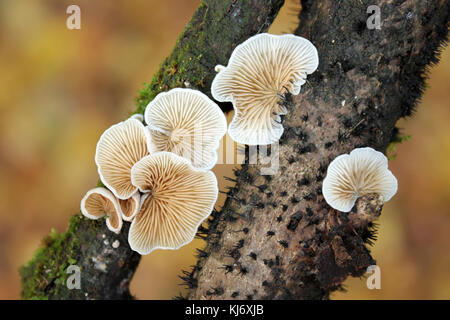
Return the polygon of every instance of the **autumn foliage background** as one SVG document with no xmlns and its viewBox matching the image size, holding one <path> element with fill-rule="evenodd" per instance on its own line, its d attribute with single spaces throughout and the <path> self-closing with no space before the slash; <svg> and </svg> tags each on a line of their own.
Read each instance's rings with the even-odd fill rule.
<svg viewBox="0 0 450 320">
<path fill-rule="evenodd" d="M 159 65 L 172 49 L 178 36 L 199 4 L 200 0 L 167 0 L 73 1 L 49 0 L 30 1 L 2 0 L 0 4 L 0 299 L 16 299 L 20 297 L 20 279 L 17 269 L 32 257 L 44 237 L 53 228 L 60 232 L 66 229 L 69 217 L 79 211 L 79 201 L 86 191 L 96 185 L 98 177 L 94 160 L 95 146 L 102 132 L 111 125 L 124 119 L 135 109 L 134 98 L 145 82 L 149 82 Z M 390 161 L 390 168 L 399 180 L 399 193 L 385 206 L 379 224 L 378 240 L 372 249 L 381 269 L 381 290 L 368 290 L 364 279 L 348 279 L 345 284 L 348 293 L 334 293 L 332 299 L 450 299 L 450 108 L 450 52 L 448 48 L 442 52 L 441 64 L 430 69 L 429 86 L 413 117 L 399 124 L 404 135 L 411 135 L 411 140 L 396 147 L 396 159 Z M 131 286 L 131 291 L 140 299 L 168 299 L 183 291 L 178 278 L 180 270 L 194 264 L 194 249 L 203 245 L 199 239 L 177 252 L 159 250 L 143 258 Z M 289 0 L 269 32 L 280 34 L 293 31 L 297 23 L 298 1 Z M 82 30 L 66 29 L 66 7 L 74 3 L 81 7 Z M 223 188 L 224 182 L 221 176 L 230 171 L 232 165 L 216 165 L 215 171 Z"/>
</svg>

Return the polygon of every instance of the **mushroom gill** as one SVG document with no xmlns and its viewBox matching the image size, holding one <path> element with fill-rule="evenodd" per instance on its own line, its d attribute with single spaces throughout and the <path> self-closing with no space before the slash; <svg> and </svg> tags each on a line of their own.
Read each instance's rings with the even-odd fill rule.
<svg viewBox="0 0 450 320">
<path fill-rule="evenodd" d="M 217 181 L 215 175 L 209 171 L 205 172 L 194 169 L 188 160 L 169 152 L 160 152 L 141 159 L 132 169 L 132 182 L 144 193 L 140 211 L 132 223 L 129 232 L 129 243 L 131 248 L 141 254 L 147 254 L 156 249 L 177 249 L 192 241 L 200 224 L 209 216 L 212 211 L 218 195 Z"/>
<path fill-rule="evenodd" d="M 105 188 L 100 187 L 89 190 L 83 198 L 81 202 L 81 211 L 83 215 L 90 219 L 96 220 L 102 217 L 107 216 L 106 222 L 108 229 L 116 233 L 120 232 L 122 225 L 122 212 L 118 201 L 115 197 L 110 191 Z"/>
<path fill-rule="evenodd" d="M 284 130 L 279 117 L 287 113 L 286 107 L 280 105 L 280 97 L 288 92 L 295 95 L 299 93 L 301 85 L 305 83 L 307 74 L 314 72 L 318 66 L 318 54 L 316 49 L 310 41 L 301 37 L 289 34 L 279 36 L 263 33 L 252 37 L 236 47 L 232 54 L 226 67 L 218 65 L 215 69 L 218 73 L 212 83 L 211 92 L 215 100 L 222 102 L 232 102 L 235 110 L 235 115 L 228 129 L 231 138 L 237 142 L 250 145 L 267 145 L 279 140 Z"/>
<path fill-rule="evenodd" d="M 349 212 L 352 208 L 359 197 L 370 194 L 377 194 L 382 196 L 384 202 L 389 201 L 397 191 L 398 185 L 397 180 L 388 167 L 388 162 L 385 155 L 369 147 L 355 149 L 348 154 L 344 154 L 337 157 L 331 162 L 327 170 L 327 174 L 323 182 L 322 191 L 324 197 L 327 203 L 335 209 L 344 212 Z"/>
<path fill-rule="evenodd" d="M 103 133 L 97 145 L 95 159 L 98 169 L 99 176 L 106 187 L 112 191 L 117 198 L 122 199 L 128 199 L 137 191 L 137 187 L 132 185 L 130 172 L 133 165 L 149 153 L 147 148 L 148 138 L 143 124 L 137 119 L 130 118 L 130 119 L 112 126 Z"/>
<path fill-rule="evenodd" d="M 119 199 L 119 204 L 121 208 L 122 213 L 122 217 L 124 221 L 132 221 L 139 211 L 140 209 L 140 204 L 141 198 L 139 192 L 136 192 L 132 197 L 125 200 L 123 200 Z"/>
<path fill-rule="evenodd" d="M 226 118 L 217 104 L 210 99 L 204 94 L 196 90 L 176 88 L 166 92 L 160 93 L 147 106 L 145 112 L 145 120 L 148 125 L 148 131 L 150 136 L 149 143 L 149 149 L 151 153 L 162 151 L 168 151 L 184 157 L 190 160 L 194 167 L 207 170 L 213 168 L 217 161 L 217 151 L 220 140 L 226 132 L 227 128 Z"/>
</svg>

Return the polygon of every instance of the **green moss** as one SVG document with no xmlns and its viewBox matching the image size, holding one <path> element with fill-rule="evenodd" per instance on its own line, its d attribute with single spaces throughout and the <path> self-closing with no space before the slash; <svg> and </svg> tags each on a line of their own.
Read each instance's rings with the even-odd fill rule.
<svg viewBox="0 0 450 320">
<path fill-rule="evenodd" d="M 239 43 L 256 33 L 265 31 L 283 3 L 283 1 L 243 1 L 237 4 L 234 0 L 208 1 L 204 0 L 201 4 L 181 36 L 177 40 L 174 50 L 161 65 L 159 71 L 155 74 L 150 83 L 144 83 L 144 88 L 140 90 L 136 99 L 137 107 L 135 113 L 143 114 L 147 105 L 158 93 L 177 87 L 187 87 L 201 90 L 207 94 L 215 74 L 214 67 L 218 64 L 226 64 L 233 48 Z M 68 277 L 66 270 L 69 265 L 78 264 L 83 271 L 83 261 L 86 266 L 84 272 L 89 271 L 87 266 L 91 260 L 91 256 L 96 250 L 100 250 L 98 241 L 94 241 L 99 235 L 98 231 L 105 228 L 105 219 L 93 220 L 88 220 L 79 214 L 71 218 L 68 229 L 65 233 L 57 233 L 54 229 L 43 241 L 42 247 L 38 249 L 33 259 L 19 269 L 22 277 L 22 298 L 27 299 L 79 298 L 85 298 L 80 290 L 73 290 L 69 293 L 66 283 Z M 131 269 L 135 269 L 140 259 L 136 258 L 128 261 Z M 90 281 L 86 290 L 91 293 L 96 292 L 97 288 Z M 99 180 L 97 186 L 104 187 L 103 183 Z"/>
<path fill-rule="evenodd" d="M 166 59 L 160 67 L 159 71 L 153 78 L 150 84 L 145 84 L 145 88 L 139 91 L 139 95 L 136 99 L 138 107 L 135 113 L 144 113 L 146 105 L 159 93 L 177 87 L 183 87 L 198 88 L 202 83 L 207 74 L 212 72 L 212 71 L 203 67 L 199 64 L 199 60 L 204 56 L 201 52 L 195 55 L 191 52 L 195 50 L 191 47 L 191 43 L 184 41 L 185 34 L 182 34 L 176 44 L 175 49 L 171 55 Z"/>
<path fill-rule="evenodd" d="M 240 3 L 240 9 L 235 16 L 230 13 L 234 5 L 234 1 L 226 1 L 202 3 L 177 41 L 171 55 L 162 63 L 157 73 L 149 84 L 145 84 L 136 99 L 138 113 L 144 113 L 146 105 L 159 93 L 178 87 L 187 87 L 200 90 L 208 95 L 211 83 L 215 75 L 214 67 L 218 64 L 226 64 L 233 48 L 255 32 L 248 26 L 255 25 L 253 14 L 255 10 L 248 1 Z M 260 26 L 262 32 L 265 29 Z"/>
<path fill-rule="evenodd" d="M 81 239 L 79 230 L 83 227 L 83 233 L 84 237 L 96 238 L 91 233 L 95 233 L 98 228 L 104 224 L 103 218 L 97 221 L 88 220 L 79 214 L 72 217 L 69 222 L 69 226 L 67 231 L 63 233 L 59 233 L 54 229 L 51 230 L 49 235 L 42 240 L 42 247 L 37 250 L 33 259 L 20 268 L 19 272 L 22 278 L 22 299 L 47 299 L 61 295 L 62 291 L 68 290 L 65 284 L 68 276 L 66 271 L 69 266 L 77 264 L 77 259 L 80 255 L 80 243 Z"/>
<path fill-rule="evenodd" d="M 104 187 L 105 189 L 105 186 L 101 180 L 99 179 L 97 183 L 97 187 Z"/>
<path fill-rule="evenodd" d="M 395 160 L 397 156 L 397 145 L 401 143 L 409 141 L 412 139 L 412 135 L 400 135 L 400 133 L 398 133 L 395 137 L 395 138 L 388 146 L 386 150 L 386 155 L 387 153 L 388 160 Z"/>
</svg>

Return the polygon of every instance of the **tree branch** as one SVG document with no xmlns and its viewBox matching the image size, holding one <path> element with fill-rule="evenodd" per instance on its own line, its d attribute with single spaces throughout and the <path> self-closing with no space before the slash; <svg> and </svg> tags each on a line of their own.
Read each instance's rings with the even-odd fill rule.
<svg viewBox="0 0 450 320">
<path fill-rule="evenodd" d="M 215 214 L 209 225 L 207 244 L 204 253 L 186 279 L 186 284 L 191 288 L 188 299 L 327 299 L 332 291 L 337 289 L 348 276 L 362 276 L 368 266 L 375 263 L 366 245 L 374 236 L 371 223 L 380 213 L 381 207 L 377 197 L 367 197 L 358 202 L 355 213 L 345 214 L 331 209 L 325 202 L 321 193 L 322 181 L 329 162 L 342 153 L 347 153 L 356 147 L 369 146 L 382 151 L 396 138 L 395 124 L 400 117 L 410 115 L 424 89 L 424 80 L 428 64 L 436 63 L 440 47 L 447 38 L 450 3 L 444 0 L 426 1 L 415 0 L 397 1 L 363 1 L 303 0 L 299 26 L 295 33 L 311 40 L 319 51 L 319 69 L 309 77 L 300 94 L 294 98 L 287 96 L 284 103 L 290 111 L 283 120 L 285 131 L 279 146 L 279 170 L 274 176 L 261 176 L 262 165 L 245 165 L 236 172 L 236 185 L 229 193 L 222 211 Z M 367 7 L 375 3 L 381 8 L 382 30 L 366 29 Z"/>
<path fill-rule="evenodd" d="M 127 238 L 129 224 L 125 222 L 121 235 L 116 235 L 107 230 L 104 220 L 94 222 L 76 214 L 70 221 L 68 231 L 59 235 L 54 232 L 44 240 L 43 247 L 38 250 L 34 258 L 20 269 L 22 280 L 22 299 L 123 299 L 132 298 L 129 289 L 129 283 L 139 263 L 140 256 L 129 248 Z M 285 0 L 204 0 L 179 39 L 172 53 L 164 62 L 150 84 L 145 89 L 141 90 L 137 99 L 138 107 L 137 112 L 143 112 L 147 103 L 160 92 L 176 87 L 185 87 L 196 88 L 208 93 L 214 74 L 214 65 L 225 64 L 235 46 L 254 34 L 267 30 Z M 81 267 L 81 290 L 69 290 L 65 284 L 69 275 L 66 271 L 70 264 Z M 114 248 L 114 244 L 120 243 L 118 248 Z M 230 105 L 223 105 L 224 110 Z"/>
<path fill-rule="evenodd" d="M 395 122 L 401 117 L 410 114 L 424 88 L 426 66 L 437 61 L 437 49 L 447 37 L 450 5 L 446 0 L 424 1 L 415 0 L 397 1 L 378 1 L 382 15 L 382 30 L 368 30 L 365 26 L 367 8 L 373 1 L 357 0 L 336 2 L 332 0 L 302 1 L 301 23 L 295 33 L 309 38 L 318 48 L 321 64 L 297 97 L 286 96 L 284 103 L 290 110 L 284 121 L 285 133 L 280 142 L 279 151 L 280 170 L 273 176 L 261 176 L 262 165 L 243 165 L 236 173 L 236 186 L 230 190 L 222 212 L 214 212 L 209 222 L 207 245 L 193 270 L 183 277 L 190 290 L 188 297 L 192 299 L 236 298 L 240 299 L 327 298 L 349 275 L 360 276 L 374 261 L 366 245 L 373 239 L 372 222 L 381 212 L 380 200 L 375 195 L 358 201 L 355 212 L 345 214 L 329 209 L 321 194 L 321 185 L 328 163 L 338 155 L 360 146 L 371 146 L 381 151 L 396 138 Z M 128 224 L 120 236 L 115 236 L 104 227 L 104 221 L 97 222 L 74 216 L 65 234 L 50 236 L 31 262 L 21 269 L 24 298 L 130 298 L 128 285 L 140 258 L 128 248 L 126 237 Z M 151 83 L 140 94 L 137 100 L 139 113 L 157 93 L 175 87 L 188 86 L 208 93 L 215 65 L 226 63 L 234 47 L 255 33 L 264 31 L 270 24 L 283 1 L 210 0 L 201 5 L 178 41 L 173 53 L 168 57 Z M 65 285 L 66 269 L 71 263 L 82 267 L 82 290 L 68 290 Z M 110 248 L 117 239 L 122 249 L 115 251 Z M 230 105 L 222 105 L 223 111 Z"/>
</svg>

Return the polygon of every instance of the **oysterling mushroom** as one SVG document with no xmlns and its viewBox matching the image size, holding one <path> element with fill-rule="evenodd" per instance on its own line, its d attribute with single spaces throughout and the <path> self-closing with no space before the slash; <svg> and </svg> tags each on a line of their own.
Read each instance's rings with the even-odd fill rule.
<svg viewBox="0 0 450 320">
<path fill-rule="evenodd" d="M 102 135 L 97 145 L 95 157 L 95 161 L 97 165 L 100 178 L 104 185 L 113 192 L 116 197 L 123 200 L 129 198 L 137 191 L 137 187 L 132 185 L 131 180 L 131 169 L 133 165 L 145 156 L 149 154 L 147 146 L 148 142 L 148 136 L 145 132 L 144 125 L 138 119 L 131 118 L 127 120 L 114 125 L 107 129 Z"/>
<path fill-rule="evenodd" d="M 318 66 L 318 53 L 313 44 L 305 38 L 289 34 L 283 35 L 274 35 L 263 33 L 252 37 L 236 47 L 229 60 L 227 67 L 217 65 L 214 71 L 218 72 L 212 83 L 211 92 L 215 100 L 222 102 L 233 102 L 235 114 L 228 130 L 230 137 L 238 143 L 253 145 L 266 145 L 278 141 L 284 131 L 280 116 L 287 113 L 287 109 L 280 104 L 280 97 L 288 92 L 294 95 L 298 95 L 301 86 L 305 83 L 307 74 L 314 72 Z"/>
<path fill-rule="evenodd" d="M 210 99 L 204 94 L 196 90 L 177 88 L 169 91 L 158 94 L 147 106 L 144 115 L 150 137 L 149 142 L 149 149 L 150 153 L 162 151 L 168 151 L 184 157 L 192 161 L 194 167 L 207 170 L 211 169 L 217 163 L 217 151 L 220 140 L 226 132 L 227 128 L 226 118 L 220 108 Z"/>
<path fill-rule="evenodd" d="M 326 177 L 323 182 L 322 191 L 324 197 L 327 203 L 334 209 L 344 212 L 349 212 L 353 207 L 357 199 L 363 195 L 376 194 L 382 196 L 384 202 L 388 201 L 396 194 L 398 186 L 397 180 L 388 168 L 388 162 L 385 155 L 369 147 L 355 149 L 348 154 L 344 154 L 337 157 L 331 162 L 328 168 Z"/>
<path fill-rule="evenodd" d="M 141 254 L 148 254 L 156 249 L 177 249 L 193 240 L 198 228 L 202 221 L 208 217 L 212 211 L 218 195 L 218 189 L 216 177 L 211 171 L 197 171 L 188 160 L 169 152 L 160 152 L 147 156 L 136 163 L 131 172 L 133 184 L 139 187 L 140 191 L 144 193 L 140 211 L 133 221 L 129 233 L 129 243 L 131 248 Z"/>
<path fill-rule="evenodd" d="M 122 213 L 121 208 L 116 197 L 108 190 L 106 188 L 98 187 L 88 191 L 81 201 L 81 211 L 84 216 L 90 219 L 96 220 L 102 217 L 107 216 L 106 223 L 108 229 L 115 233 L 119 233 L 122 227 Z"/>
<path fill-rule="evenodd" d="M 139 113 L 136 113 L 130 116 L 131 119 L 135 119 L 141 122 L 145 121 L 144 120 L 144 118 L 143 114 Z"/>
<path fill-rule="evenodd" d="M 132 221 L 139 211 L 140 209 L 141 201 L 141 197 L 139 192 L 137 192 L 132 195 L 134 196 L 124 200 L 119 199 L 119 204 L 121 208 L 122 213 L 122 217 L 124 221 Z M 130 174 L 131 176 L 131 171 Z"/>
</svg>

